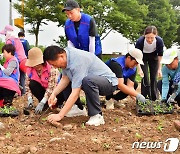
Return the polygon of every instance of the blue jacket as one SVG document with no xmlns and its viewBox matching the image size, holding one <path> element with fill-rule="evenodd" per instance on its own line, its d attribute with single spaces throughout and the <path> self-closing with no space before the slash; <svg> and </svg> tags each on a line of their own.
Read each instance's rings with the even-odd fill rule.
<svg viewBox="0 0 180 154">
<path fill-rule="evenodd" d="M 87 51 L 89 51 L 89 36 L 90 22 L 92 18 L 92 17 L 86 14 L 82 13 L 81 12 L 81 17 L 80 24 L 78 32 L 78 36 L 77 34 L 74 26 L 74 22 L 69 19 L 66 20 L 65 27 L 65 31 L 68 38 L 73 44 L 75 47 L 75 48 Z M 100 38 L 99 36 L 95 36 L 95 53 L 96 55 L 100 55 L 102 52 L 102 50 Z"/>
<path fill-rule="evenodd" d="M 128 70 L 125 66 L 125 61 L 126 57 L 124 56 L 120 56 L 122 57 L 112 58 L 105 63 L 109 66 L 110 61 L 114 61 L 118 63 L 122 68 L 123 76 L 123 78 L 127 79 L 128 78 L 136 73 L 136 67 L 132 68 L 134 69 L 128 68 Z"/>
</svg>

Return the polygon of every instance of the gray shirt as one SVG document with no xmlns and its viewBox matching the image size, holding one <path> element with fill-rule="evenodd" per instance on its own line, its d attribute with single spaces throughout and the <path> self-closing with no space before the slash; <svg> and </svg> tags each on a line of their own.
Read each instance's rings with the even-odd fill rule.
<svg viewBox="0 0 180 154">
<path fill-rule="evenodd" d="M 17 67 L 17 62 L 15 60 L 11 60 L 13 61 L 10 61 L 7 68 L 2 71 L 8 76 L 10 76 L 12 73 Z"/>
<path fill-rule="evenodd" d="M 65 49 L 67 56 L 67 67 L 62 71 L 63 75 L 69 76 L 68 77 L 72 83 L 72 88 L 79 88 L 81 87 L 83 78 L 87 76 L 92 75 L 102 76 L 108 79 L 110 83 L 114 86 L 118 85 L 118 80 L 116 77 L 116 76 L 105 63 L 98 58 L 98 57 L 91 53 L 87 52 L 74 48 L 65 48 Z"/>
</svg>

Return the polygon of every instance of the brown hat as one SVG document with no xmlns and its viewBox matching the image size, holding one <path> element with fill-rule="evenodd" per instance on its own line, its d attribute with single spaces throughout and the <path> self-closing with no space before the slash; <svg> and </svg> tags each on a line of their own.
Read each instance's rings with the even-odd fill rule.
<svg viewBox="0 0 180 154">
<path fill-rule="evenodd" d="M 28 54 L 28 58 L 25 64 L 25 65 L 29 67 L 33 67 L 38 65 L 44 63 L 43 57 L 43 53 L 41 49 L 37 47 L 33 47 L 33 48 L 29 50 Z"/>
</svg>

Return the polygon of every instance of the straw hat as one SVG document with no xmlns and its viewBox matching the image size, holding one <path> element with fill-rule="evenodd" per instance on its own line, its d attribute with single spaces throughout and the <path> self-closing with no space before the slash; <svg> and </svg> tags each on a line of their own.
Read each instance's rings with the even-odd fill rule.
<svg viewBox="0 0 180 154">
<path fill-rule="evenodd" d="M 28 58 L 25 64 L 25 65 L 29 67 L 33 67 L 38 65 L 44 63 L 42 50 L 41 49 L 37 47 L 33 47 L 33 48 L 29 50 L 28 54 Z"/>
</svg>

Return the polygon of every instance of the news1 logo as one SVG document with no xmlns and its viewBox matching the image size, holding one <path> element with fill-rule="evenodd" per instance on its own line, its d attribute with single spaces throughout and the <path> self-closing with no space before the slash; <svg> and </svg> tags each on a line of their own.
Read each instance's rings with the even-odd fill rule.
<svg viewBox="0 0 180 154">
<path fill-rule="evenodd" d="M 164 143 L 162 142 L 134 142 L 132 145 L 133 150 L 134 148 L 139 149 L 158 149 L 162 148 L 163 145 L 163 150 L 166 152 L 175 152 L 177 149 L 179 145 L 179 139 L 177 138 L 168 138 Z"/>
</svg>

